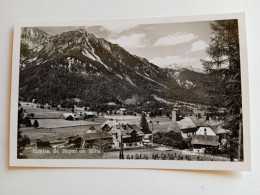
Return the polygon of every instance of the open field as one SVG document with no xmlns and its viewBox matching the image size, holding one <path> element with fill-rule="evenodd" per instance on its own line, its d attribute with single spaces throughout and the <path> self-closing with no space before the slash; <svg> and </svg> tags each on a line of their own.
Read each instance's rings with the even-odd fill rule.
<svg viewBox="0 0 260 195">
<path fill-rule="evenodd" d="M 56 128 L 63 127 L 76 126 L 93 125 L 98 124 L 102 124 L 105 120 L 101 118 L 102 119 L 95 120 L 94 122 L 89 120 L 78 120 L 72 121 L 61 119 L 37 119 L 39 123 L 39 128 Z"/>
<path fill-rule="evenodd" d="M 89 125 L 75 126 L 71 126 L 60 128 L 52 128 L 48 129 L 46 128 L 40 129 L 42 128 L 37 128 L 37 129 L 33 127 L 24 129 L 22 127 L 21 129 L 22 133 L 26 135 L 30 138 L 31 142 L 31 143 L 35 143 L 37 139 L 39 139 L 47 141 L 51 141 L 59 139 L 64 139 L 70 136 L 74 136 L 80 133 L 85 133 L 89 131 L 90 129 L 90 127 L 94 126 L 95 130 L 99 131 L 100 129 L 100 125 L 98 124 L 93 124 Z"/>
<path fill-rule="evenodd" d="M 21 102 L 21 104 L 24 110 L 26 110 L 27 113 L 33 113 L 35 114 L 35 118 L 51 118 L 55 119 L 55 118 L 57 119 L 61 117 L 59 116 L 61 116 L 63 112 L 50 109 L 43 109 L 37 108 L 37 104 L 33 103 Z"/>
<path fill-rule="evenodd" d="M 37 108 L 37 104 L 24 102 L 21 102 L 22 107 L 26 110 L 27 113 L 34 113 L 39 123 L 39 128 L 54 128 L 71 126 L 84 125 L 102 124 L 107 120 L 111 119 L 121 121 L 126 121 L 139 125 L 140 123 L 141 116 L 139 115 L 135 116 L 131 115 L 105 115 L 102 117 L 98 117 L 94 119 L 94 121 L 89 120 L 85 120 L 69 121 L 60 119 L 61 114 L 66 112 L 70 112 L 70 110 L 66 111 L 59 111 L 48 109 L 47 108 L 43 109 Z M 153 132 L 162 131 L 167 131 L 167 129 L 171 121 L 169 118 L 164 116 L 165 117 L 152 117 L 154 118 L 146 117 L 146 118 L 149 124 L 150 129 L 155 131 Z M 152 123 L 149 122 L 152 121 Z M 33 123 L 33 118 L 32 121 Z"/>
<path fill-rule="evenodd" d="M 29 137 L 32 143 L 36 142 L 37 139 L 52 141 L 52 140 L 63 139 L 70 136 L 74 136 L 80 133 L 85 133 L 89 131 L 91 127 L 94 127 L 96 131 L 100 131 L 101 125 L 102 124 L 108 119 L 104 118 L 96 118 L 94 122 L 90 121 L 83 120 L 73 121 L 69 121 L 61 119 L 37 119 L 39 123 L 39 127 L 38 128 L 30 127 L 22 127 L 20 130 Z M 170 120 L 165 122 L 163 118 L 158 118 L 159 123 L 155 122 L 153 123 L 153 132 L 163 131 L 163 132 L 167 131 L 167 129 L 170 123 Z M 150 122 L 149 124 L 151 131 L 152 129 L 152 125 Z M 139 121 L 135 121 L 137 122 L 135 124 L 139 125 Z"/>
</svg>

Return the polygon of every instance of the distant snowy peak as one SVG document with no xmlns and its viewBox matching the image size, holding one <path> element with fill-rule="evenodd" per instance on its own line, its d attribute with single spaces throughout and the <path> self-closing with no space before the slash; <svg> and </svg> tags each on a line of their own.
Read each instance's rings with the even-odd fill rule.
<svg viewBox="0 0 260 195">
<path fill-rule="evenodd" d="M 178 84 L 180 86 L 183 88 L 188 89 L 193 89 L 196 87 L 203 87 L 203 85 L 205 78 L 205 74 L 200 72 L 196 72 L 196 71 L 185 68 L 180 68 L 178 69 L 165 69 L 165 71 L 167 71 L 168 78 L 169 77 L 175 80 Z"/>
<path fill-rule="evenodd" d="M 175 70 L 186 69 L 198 72 L 203 72 L 203 69 L 199 68 L 194 68 L 193 66 L 189 65 L 185 65 L 185 66 L 177 64 L 169 64 L 171 65 L 167 65 L 163 68 L 167 69 L 171 69 Z"/>
</svg>

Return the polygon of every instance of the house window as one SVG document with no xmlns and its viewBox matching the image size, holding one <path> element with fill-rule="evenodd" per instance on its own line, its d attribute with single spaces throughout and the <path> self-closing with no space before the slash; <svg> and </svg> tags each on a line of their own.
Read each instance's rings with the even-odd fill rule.
<svg viewBox="0 0 260 195">
<path fill-rule="evenodd" d="M 207 135 L 207 131 L 205 127 L 204 132 L 204 134 Z"/>
</svg>

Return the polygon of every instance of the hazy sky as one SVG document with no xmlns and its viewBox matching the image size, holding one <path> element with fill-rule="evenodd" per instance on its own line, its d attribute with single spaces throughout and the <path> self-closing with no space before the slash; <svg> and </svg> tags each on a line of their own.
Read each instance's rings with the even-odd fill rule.
<svg viewBox="0 0 260 195">
<path fill-rule="evenodd" d="M 81 28 L 85 28 L 88 32 L 93 34 L 98 37 L 101 37 L 113 43 L 117 43 L 131 53 L 148 59 L 151 62 L 161 67 L 176 63 L 177 64 L 185 66 L 190 65 L 195 68 L 203 68 L 200 59 L 206 59 L 207 57 L 205 50 L 209 43 L 210 35 L 210 21 L 206 22 L 197 22 L 175 23 L 147 24 L 122 23 L 110 24 L 99 26 L 75 27 L 41 27 L 41 29 L 54 34 Z"/>
</svg>

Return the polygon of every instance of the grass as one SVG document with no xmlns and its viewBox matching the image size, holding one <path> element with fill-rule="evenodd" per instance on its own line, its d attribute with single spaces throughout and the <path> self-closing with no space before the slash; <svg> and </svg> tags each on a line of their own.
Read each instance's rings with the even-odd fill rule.
<svg viewBox="0 0 260 195">
<path fill-rule="evenodd" d="M 61 117 L 59 116 L 61 116 L 63 112 L 49 109 L 46 108 L 44 109 L 37 108 L 37 104 L 24 102 L 21 102 L 21 104 L 24 110 L 26 110 L 27 113 L 33 113 L 35 114 L 35 118 L 55 118 L 57 119 Z"/>
<path fill-rule="evenodd" d="M 85 133 L 90 130 L 90 127 L 94 126 L 95 130 L 99 130 L 100 128 L 100 124 L 90 124 L 92 125 L 73 126 L 69 126 L 61 128 L 37 128 L 32 127 L 28 128 L 21 128 L 22 133 L 27 135 L 30 138 L 31 142 L 31 143 L 35 143 L 37 139 L 39 139 L 47 141 L 51 141 L 59 139 L 64 139 L 70 136 L 74 136 L 80 133 Z"/>
</svg>

